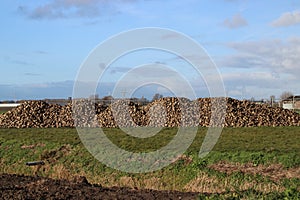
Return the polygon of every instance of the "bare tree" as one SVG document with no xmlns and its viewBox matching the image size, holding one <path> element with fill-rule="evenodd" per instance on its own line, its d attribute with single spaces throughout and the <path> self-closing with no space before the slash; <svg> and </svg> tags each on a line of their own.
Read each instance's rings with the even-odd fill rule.
<svg viewBox="0 0 300 200">
<path fill-rule="evenodd" d="M 280 99 L 283 100 L 288 98 L 289 97 L 293 96 L 293 93 L 289 91 L 285 91 L 280 95 Z"/>
<path fill-rule="evenodd" d="M 114 100 L 113 96 L 109 95 L 110 96 L 105 96 L 101 99 L 104 101 L 110 101 Z"/>
<path fill-rule="evenodd" d="M 157 100 L 163 97 L 163 95 L 158 93 L 157 93 L 153 96 L 152 101 L 153 101 Z"/>
</svg>

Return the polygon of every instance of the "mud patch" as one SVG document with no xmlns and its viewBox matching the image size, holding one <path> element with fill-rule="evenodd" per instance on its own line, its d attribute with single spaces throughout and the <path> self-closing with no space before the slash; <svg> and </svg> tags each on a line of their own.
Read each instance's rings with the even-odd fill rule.
<svg viewBox="0 0 300 200">
<path fill-rule="evenodd" d="M 79 177 L 73 181 L 61 180 L 56 180 L 47 178 L 8 174 L 2 174 L 0 177 L 0 199 L 126 199 L 175 199 L 197 199 L 198 193 L 187 192 L 189 193 L 174 191 L 141 190 L 136 190 L 124 187 L 117 187 L 107 188 L 100 185 L 93 185 L 87 182 L 84 177 Z"/>
<path fill-rule="evenodd" d="M 285 169 L 284 168 L 281 164 L 272 164 L 267 166 L 265 165 L 257 165 L 257 166 L 252 163 L 240 164 L 242 163 L 231 163 L 223 161 L 216 164 L 211 165 L 208 167 L 217 171 L 223 172 L 227 174 L 231 174 L 235 172 L 241 172 L 247 174 L 251 174 L 255 175 L 258 174 L 267 177 L 276 182 L 278 182 L 283 179 L 299 178 L 300 180 L 300 167 Z"/>
</svg>

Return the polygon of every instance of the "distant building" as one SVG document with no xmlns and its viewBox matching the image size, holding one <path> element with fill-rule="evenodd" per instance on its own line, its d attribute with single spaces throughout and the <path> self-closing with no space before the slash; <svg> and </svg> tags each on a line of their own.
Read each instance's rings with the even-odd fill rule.
<svg viewBox="0 0 300 200">
<path fill-rule="evenodd" d="M 251 98 L 249 101 L 253 102 L 251 103 L 260 104 L 258 105 L 266 104 L 266 101 L 264 99 L 258 100 L 253 99 L 255 98 Z"/>
<path fill-rule="evenodd" d="M 300 110 L 300 95 L 296 95 L 298 96 L 291 96 L 283 100 L 282 101 L 282 107 L 286 109 L 293 109 Z"/>
<path fill-rule="evenodd" d="M 0 103 L 0 110 L 1 112 L 5 112 L 10 110 L 20 105 L 20 103 Z"/>
</svg>

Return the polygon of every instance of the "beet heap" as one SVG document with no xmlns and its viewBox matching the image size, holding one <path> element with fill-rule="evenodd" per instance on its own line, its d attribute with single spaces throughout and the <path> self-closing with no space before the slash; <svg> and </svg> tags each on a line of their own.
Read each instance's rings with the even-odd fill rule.
<svg viewBox="0 0 300 200">
<path fill-rule="evenodd" d="M 28 128 L 67 127 L 81 126 L 102 127 L 116 127 L 120 126 L 124 127 L 133 126 L 162 126 L 167 127 L 190 126 L 202 126 L 206 127 L 213 126 L 240 127 L 269 126 L 300 126 L 300 115 L 292 111 L 277 107 L 269 107 L 263 104 L 256 104 L 249 101 L 241 101 L 230 98 L 200 98 L 194 101 L 183 98 L 167 97 L 169 98 L 162 98 L 143 106 L 137 104 L 126 100 L 119 100 L 107 106 L 99 103 L 94 103 L 89 100 L 78 100 L 72 103 L 84 104 L 84 107 L 76 106 L 76 117 L 74 118 L 72 110 L 72 104 L 70 103 L 64 106 L 53 104 L 49 104 L 43 101 L 27 101 L 12 110 L 0 115 L 0 128 Z M 226 112 L 225 122 L 220 125 L 221 112 Z M 211 109 L 215 109 L 216 115 L 211 119 Z M 226 107 L 221 107 L 217 105 L 224 100 Z"/>
</svg>

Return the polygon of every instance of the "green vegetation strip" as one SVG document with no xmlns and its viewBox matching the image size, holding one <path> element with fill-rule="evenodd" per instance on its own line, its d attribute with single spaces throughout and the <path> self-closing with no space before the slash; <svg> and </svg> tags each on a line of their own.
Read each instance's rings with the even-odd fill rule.
<svg viewBox="0 0 300 200">
<path fill-rule="evenodd" d="M 0 173 L 13 173 L 31 175 L 36 174 L 53 178 L 64 178 L 71 179 L 75 176 L 80 175 L 86 176 L 90 182 L 102 184 L 104 186 L 120 186 L 166 190 L 197 191 L 202 193 L 199 198 L 217 199 L 222 198 L 255 198 L 267 196 L 271 199 L 282 198 L 294 199 L 300 198 L 300 181 L 298 177 L 276 179 L 257 173 L 247 173 L 236 171 L 232 173 L 227 173 L 212 169 L 212 165 L 222 162 L 242 165 L 248 163 L 258 167 L 274 165 L 280 165 L 285 170 L 294 170 L 300 168 L 300 127 L 259 127 L 255 128 L 224 128 L 219 140 L 211 153 L 203 159 L 198 158 L 198 153 L 208 128 L 199 128 L 196 138 L 183 157 L 170 165 L 158 171 L 144 174 L 131 174 L 112 169 L 100 163 L 84 148 L 75 129 L 68 128 L 50 129 L 0 129 Z M 176 134 L 177 128 L 166 128 L 156 135 L 146 139 L 137 138 L 126 135 L 119 129 L 104 128 L 104 132 L 110 140 L 121 148 L 134 152 L 145 152 L 154 151 L 168 144 Z M 26 161 L 44 160 L 46 164 L 40 168 L 25 166 Z"/>
</svg>

